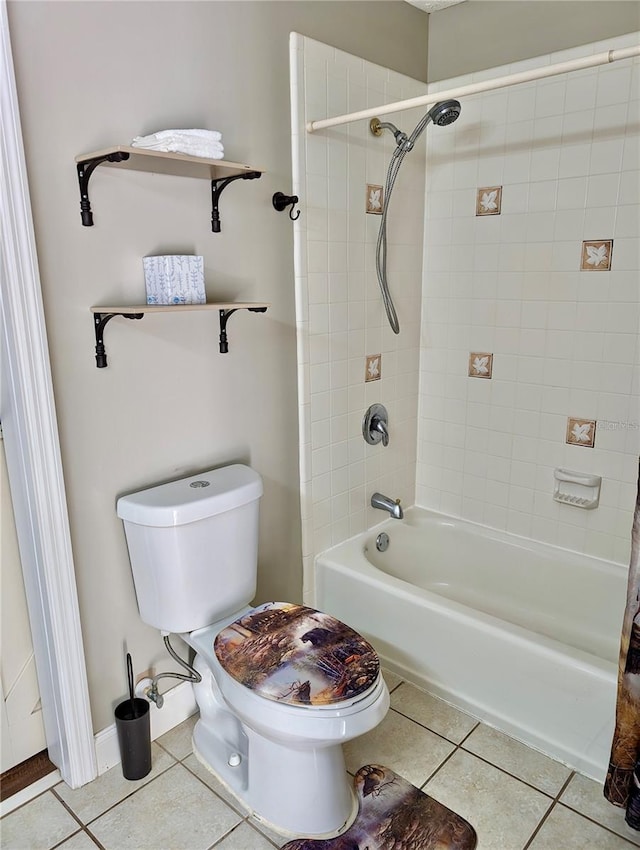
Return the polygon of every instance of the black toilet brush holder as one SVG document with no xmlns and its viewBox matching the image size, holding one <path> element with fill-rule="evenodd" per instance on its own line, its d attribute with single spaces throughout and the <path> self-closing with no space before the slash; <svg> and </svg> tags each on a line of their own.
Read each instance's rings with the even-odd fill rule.
<svg viewBox="0 0 640 850">
<path fill-rule="evenodd" d="M 136 780 L 145 777 L 151 770 L 150 705 L 146 699 L 136 698 L 134 694 L 133 672 L 131 655 L 127 652 L 127 672 L 129 691 L 129 698 L 118 705 L 115 710 L 116 727 L 121 758 L 122 773 L 126 780 Z"/>
</svg>

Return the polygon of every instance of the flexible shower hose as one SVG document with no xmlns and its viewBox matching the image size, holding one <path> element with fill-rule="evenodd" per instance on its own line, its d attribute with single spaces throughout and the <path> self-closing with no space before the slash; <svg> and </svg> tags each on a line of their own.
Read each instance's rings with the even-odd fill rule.
<svg viewBox="0 0 640 850">
<path fill-rule="evenodd" d="M 384 190 L 383 203 L 383 209 L 376 247 L 376 270 L 383 302 L 388 321 L 394 333 L 398 334 L 400 330 L 399 322 L 389 287 L 387 275 L 387 217 L 392 193 L 397 175 L 407 150 L 396 146 L 392 155 L 387 172 Z"/>
<path fill-rule="evenodd" d="M 419 121 L 408 137 L 402 134 L 402 138 L 395 137 L 398 145 L 394 150 L 387 171 L 384 192 L 384 202 L 376 248 L 376 269 L 383 302 L 389 323 L 394 333 L 398 334 L 400 330 L 399 322 L 388 284 L 387 271 L 387 216 L 393 189 L 398 173 L 405 156 L 413 147 L 429 122 L 433 120 L 433 110 L 429 110 Z M 449 102 L 443 102 L 443 106 Z"/>
</svg>

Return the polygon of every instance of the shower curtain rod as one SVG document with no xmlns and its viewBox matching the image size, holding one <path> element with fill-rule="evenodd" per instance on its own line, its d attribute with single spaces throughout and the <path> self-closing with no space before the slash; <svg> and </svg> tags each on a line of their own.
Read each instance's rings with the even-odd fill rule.
<svg viewBox="0 0 640 850">
<path fill-rule="evenodd" d="M 398 101 L 388 104 L 334 117 L 307 122 L 306 129 L 310 133 L 323 129 L 353 122 L 359 120 L 380 116 L 406 109 L 433 105 L 437 102 L 467 96 L 544 78 L 606 64 L 625 59 L 640 56 L 640 45 L 632 47 L 617 49 L 528 71 L 518 73 L 435 93 Z"/>
</svg>

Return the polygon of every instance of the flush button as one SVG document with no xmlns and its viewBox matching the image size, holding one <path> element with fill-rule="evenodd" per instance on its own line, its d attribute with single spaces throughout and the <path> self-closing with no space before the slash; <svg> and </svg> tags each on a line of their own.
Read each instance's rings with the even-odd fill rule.
<svg viewBox="0 0 640 850">
<path fill-rule="evenodd" d="M 210 482 L 205 480 L 196 480 L 198 481 L 191 482 L 189 486 L 193 488 L 204 488 L 210 486 Z"/>
<path fill-rule="evenodd" d="M 229 766 L 234 767 L 239 766 L 242 760 L 240 753 L 232 753 L 228 760 Z"/>
</svg>

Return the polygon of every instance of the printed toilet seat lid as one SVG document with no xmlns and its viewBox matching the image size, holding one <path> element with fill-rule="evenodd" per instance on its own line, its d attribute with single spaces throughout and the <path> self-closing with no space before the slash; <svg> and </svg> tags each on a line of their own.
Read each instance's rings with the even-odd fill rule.
<svg viewBox="0 0 640 850">
<path fill-rule="evenodd" d="M 288 603 L 270 602 L 255 608 L 219 632 L 214 643 L 215 654 L 224 670 L 237 681 L 267 699 L 299 706 L 330 706 L 357 698 L 372 687 L 379 675 L 379 659 L 373 647 L 358 633 L 334 617 L 305 606 Z"/>
</svg>

